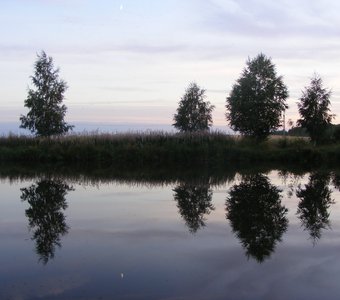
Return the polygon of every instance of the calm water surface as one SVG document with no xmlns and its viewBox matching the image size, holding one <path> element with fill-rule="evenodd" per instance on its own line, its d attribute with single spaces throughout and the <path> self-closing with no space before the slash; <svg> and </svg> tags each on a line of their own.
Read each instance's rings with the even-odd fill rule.
<svg viewBox="0 0 340 300">
<path fill-rule="evenodd" d="M 229 180 L 215 182 L 209 178 L 195 181 L 160 181 L 156 184 L 147 181 L 111 180 L 102 181 L 46 176 L 14 180 L 3 176 L 1 180 L 0 223 L 0 299 L 286 299 L 340 299 L 340 196 L 339 189 L 340 177 L 331 172 L 321 173 L 316 172 L 298 175 L 274 171 L 267 173 L 237 174 Z"/>
</svg>

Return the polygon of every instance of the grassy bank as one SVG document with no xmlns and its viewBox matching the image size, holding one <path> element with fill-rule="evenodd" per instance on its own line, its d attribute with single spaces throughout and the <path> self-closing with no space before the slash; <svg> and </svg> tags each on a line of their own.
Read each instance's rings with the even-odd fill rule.
<svg viewBox="0 0 340 300">
<path fill-rule="evenodd" d="M 264 142 L 259 144 L 249 139 L 230 136 L 222 133 L 174 134 L 158 132 L 150 133 L 110 134 L 92 134 L 72 135 L 48 139 L 23 136 L 12 136 L 0 138 L 0 161 L 5 162 L 79 163 L 83 164 L 94 163 L 102 165 L 146 166 L 203 165 L 214 166 L 227 165 L 231 163 L 276 162 L 289 164 L 313 165 L 322 163 L 331 164 L 340 162 L 340 144 L 336 144 L 314 147 L 307 139 L 283 137 L 271 138 Z"/>
</svg>

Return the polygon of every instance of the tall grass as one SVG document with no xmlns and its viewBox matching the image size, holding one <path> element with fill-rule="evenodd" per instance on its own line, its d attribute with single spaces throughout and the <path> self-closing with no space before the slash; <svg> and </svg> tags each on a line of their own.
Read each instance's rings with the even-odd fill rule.
<svg viewBox="0 0 340 300">
<path fill-rule="evenodd" d="M 106 134 L 86 133 L 47 138 L 37 138 L 26 136 L 18 136 L 12 135 L 0 138 L 0 161 L 45 162 L 76 163 L 99 163 L 103 165 L 116 165 L 161 166 L 186 165 L 226 165 L 237 162 L 251 163 L 256 162 L 276 162 L 309 164 L 314 163 L 331 163 L 340 161 L 340 144 L 317 147 L 312 146 L 306 138 L 288 138 L 284 137 L 271 139 L 259 144 L 250 139 L 227 135 L 221 132 L 187 133 L 169 133 L 161 132 L 143 132 L 119 134 Z"/>
</svg>

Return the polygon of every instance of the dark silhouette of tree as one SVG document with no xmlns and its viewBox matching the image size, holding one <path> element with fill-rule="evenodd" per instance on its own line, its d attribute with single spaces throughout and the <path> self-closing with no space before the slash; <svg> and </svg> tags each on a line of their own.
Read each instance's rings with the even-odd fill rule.
<svg viewBox="0 0 340 300">
<path fill-rule="evenodd" d="M 199 229 L 205 226 L 205 220 L 204 216 L 210 213 L 214 208 L 211 202 L 213 193 L 208 184 L 202 185 L 196 185 L 181 183 L 177 187 L 173 189 L 174 193 L 174 198 L 177 203 L 177 207 L 179 208 L 179 212 L 185 222 L 191 233 L 195 233 Z"/>
<path fill-rule="evenodd" d="M 67 86 L 66 82 L 60 79 L 59 78 L 59 69 L 55 69 L 53 63 L 53 59 L 47 56 L 43 50 L 34 65 L 35 70 L 34 74 L 31 78 L 35 89 L 28 89 L 28 95 L 25 101 L 25 106 L 30 110 L 26 116 L 21 115 L 20 119 L 21 123 L 21 128 L 27 128 L 33 133 L 39 136 L 48 136 L 65 134 L 74 127 L 69 125 L 64 120 L 65 115 L 67 110 L 66 106 L 62 104 Z"/>
<path fill-rule="evenodd" d="M 234 85 L 230 94 L 227 98 L 227 102 L 226 106 L 227 110 L 226 117 L 232 129 L 246 135 L 252 136 L 259 141 L 266 139 L 270 132 L 276 130 L 280 125 L 280 118 L 282 114 L 288 107 L 285 102 L 288 96 L 288 92 L 287 88 L 283 82 L 282 76 L 277 76 L 274 64 L 264 54 L 260 54 L 253 59 L 249 59 L 246 66 L 241 76 Z"/>
<path fill-rule="evenodd" d="M 173 125 L 174 127 L 182 132 L 190 132 L 205 131 L 209 130 L 212 125 L 212 112 L 215 107 L 209 103 L 211 102 L 205 102 L 205 90 L 200 88 L 196 83 L 191 83 L 187 89 L 184 95 L 179 103 L 179 107 L 177 108 L 177 112 L 174 116 L 175 123 Z"/>
<path fill-rule="evenodd" d="M 324 135 L 332 120 L 334 115 L 330 114 L 330 108 L 329 110 L 330 102 L 331 92 L 323 87 L 322 79 L 318 75 L 314 75 L 314 76 L 311 80 L 310 86 L 305 88 L 298 104 L 299 112 L 301 118 L 297 122 L 297 124 L 306 129 L 309 134 L 311 141 L 317 144 L 321 142 L 324 138 Z"/>
<path fill-rule="evenodd" d="M 334 185 L 334 187 L 340 191 L 340 173 L 336 172 L 332 172 L 331 176 L 333 185 Z"/>
<path fill-rule="evenodd" d="M 271 184 L 266 176 L 259 174 L 247 176 L 240 184 L 233 186 L 229 192 L 229 195 L 226 201 L 226 218 L 230 221 L 232 229 L 246 251 L 246 256 L 255 258 L 258 262 L 262 262 L 271 255 L 275 248 L 277 242 L 280 241 L 283 234 L 287 229 L 288 223 L 286 216 L 287 210 L 281 203 L 281 190 Z"/>
<path fill-rule="evenodd" d="M 332 193 L 329 187 L 330 181 L 330 174 L 314 173 L 309 176 L 309 181 L 307 185 L 303 188 L 299 187 L 296 193 L 297 197 L 301 199 L 298 206 L 297 214 L 306 230 L 308 230 L 311 238 L 314 245 L 317 240 L 321 238 L 322 230 L 330 227 L 329 214 L 328 210 L 334 202 L 331 196 Z"/>
<path fill-rule="evenodd" d="M 25 212 L 25 213 L 29 221 L 29 226 L 33 233 L 32 240 L 34 240 L 36 244 L 36 251 L 41 261 L 45 264 L 54 257 L 56 246 L 61 247 L 60 237 L 68 233 L 68 229 L 63 211 L 67 208 L 67 203 L 65 198 L 68 192 L 74 189 L 61 180 L 43 179 L 28 187 L 28 188 L 21 188 L 21 201 L 28 201 L 29 207 Z"/>
</svg>

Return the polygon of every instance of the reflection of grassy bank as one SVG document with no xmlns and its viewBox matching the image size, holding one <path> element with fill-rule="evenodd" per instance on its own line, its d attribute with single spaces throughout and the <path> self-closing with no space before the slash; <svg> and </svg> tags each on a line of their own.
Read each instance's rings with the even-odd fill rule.
<svg viewBox="0 0 340 300">
<path fill-rule="evenodd" d="M 159 133 L 84 135 L 77 135 L 48 139 L 12 136 L 0 138 L 0 161 L 44 162 L 81 163 L 92 163 L 111 164 L 128 166 L 132 165 L 145 166 L 171 166 L 175 164 L 186 165 L 196 164 L 212 166 L 217 165 L 227 165 L 231 162 L 247 163 L 260 162 L 275 162 L 307 164 L 332 163 L 340 161 L 340 144 L 315 147 L 305 139 L 280 137 L 271 139 L 260 144 L 245 138 L 237 138 L 220 133 L 200 134 L 169 134 L 160 132 Z"/>
<path fill-rule="evenodd" d="M 0 180 L 4 179 L 13 182 L 25 180 L 39 180 L 42 178 L 58 180 L 66 180 L 70 184 L 76 183 L 87 185 L 94 185 L 113 182 L 124 183 L 131 185 L 148 185 L 152 186 L 177 184 L 181 182 L 191 185 L 202 185 L 218 186 L 235 180 L 240 175 L 245 177 L 256 174 L 268 174 L 273 170 L 277 170 L 282 178 L 288 178 L 290 174 L 298 177 L 309 172 L 334 173 L 339 177 L 340 171 L 335 165 L 331 166 L 321 165 L 312 168 L 299 166 L 295 164 L 269 163 L 236 163 L 211 167 L 194 164 L 189 167 L 178 165 L 160 167 L 144 166 L 120 166 L 92 163 L 88 164 L 76 163 L 48 163 L 0 162 Z"/>
<path fill-rule="evenodd" d="M 77 183 L 87 185 L 117 182 L 133 185 L 170 185 L 182 182 L 193 185 L 205 185 L 218 186 L 234 180 L 238 174 L 245 175 L 260 173 L 264 174 L 269 173 L 272 169 L 280 170 L 283 176 L 290 174 L 301 175 L 309 171 L 305 169 L 289 168 L 285 165 L 279 166 L 263 164 L 259 165 L 249 164 L 245 165 L 239 164 L 233 164 L 224 168 L 215 167 L 213 168 L 208 167 L 192 166 L 189 168 L 185 166 L 174 166 L 152 168 L 153 167 L 125 167 L 105 166 L 98 164 L 89 164 L 85 165 L 79 164 L 72 164 L 20 163 L 0 163 L 0 180 L 7 179 L 11 182 L 30 180 L 38 180 L 42 178 L 67 180 L 69 184 Z"/>
</svg>

